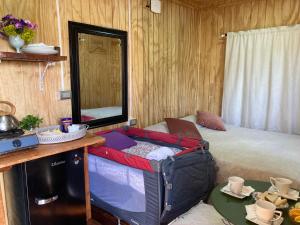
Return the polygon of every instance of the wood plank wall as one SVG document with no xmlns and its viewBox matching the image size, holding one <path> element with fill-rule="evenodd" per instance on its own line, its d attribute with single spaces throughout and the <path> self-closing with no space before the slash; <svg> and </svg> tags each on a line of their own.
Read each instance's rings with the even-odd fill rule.
<svg viewBox="0 0 300 225">
<path fill-rule="evenodd" d="M 220 34 L 228 32 L 271 27 L 277 26 L 299 24 L 300 22 L 300 0 L 251 0 L 249 1 L 240 1 L 226 4 L 224 3 L 218 7 L 201 9 L 200 27 L 201 33 L 201 55 L 200 60 L 201 64 L 200 71 L 202 75 L 204 86 L 205 87 L 201 97 L 202 101 L 202 109 L 220 114 L 222 98 L 224 73 L 224 61 L 226 41 L 221 39 L 220 38 Z"/>
<path fill-rule="evenodd" d="M 153 14 L 145 6 L 148 1 L 140 0 L 132 0 L 132 55 L 132 104 L 133 116 L 137 118 L 142 127 L 162 121 L 167 117 L 178 117 L 194 113 L 199 106 L 200 99 L 198 94 L 201 89 L 201 85 L 199 86 L 200 75 L 199 71 L 200 59 L 200 50 L 199 42 L 200 38 L 199 21 L 199 11 L 193 8 L 177 4 L 171 1 L 162 1 L 162 14 Z"/>
<path fill-rule="evenodd" d="M 5 0 L 0 0 L 0 16 L 10 13 L 17 16 L 29 19 L 38 24 L 38 29 L 35 42 L 43 42 L 50 45 L 54 45 L 58 46 L 60 38 L 62 42 L 62 54 L 69 56 L 68 31 L 68 20 L 123 30 L 128 30 L 129 7 L 128 0 L 91 0 L 87 1 L 83 0 Z M 61 63 L 57 63 L 54 67 L 49 69 L 46 75 L 45 88 L 44 92 L 39 92 L 39 83 L 38 79 L 39 73 L 45 66 L 41 64 L 18 62 L 2 62 L 0 65 L 0 100 L 8 100 L 15 104 L 17 108 L 17 112 L 16 116 L 20 119 L 27 114 L 37 114 L 45 119 L 43 125 L 56 124 L 59 117 L 67 116 L 71 114 L 71 104 L 70 100 L 62 101 L 57 100 L 57 92 L 61 89 L 60 74 L 62 70 L 66 90 L 70 89 L 70 65 L 68 56 L 68 61 Z M 6 41 L 0 39 L 0 51 L 14 51 L 9 46 Z M 58 2 L 59 11 L 55 2 Z M 61 25 L 61 31 L 58 29 Z"/>
<path fill-rule="evenodd" d="M 60 64 L 58 64 L 53 68 L 49 69 L 46 78 L 45 92 L 40 92 L 38 79 L 39 73 L 44 67 L 44 65 L 36 63 L 8 62 L 2 62 L 0 65 L 0 99 L 10 101 L 17 106 L 17 112 L 16 117 L 21 118 L 27 114 L 37 114 L 45 119 L 45 123 L 56 123 L 57 118 L 70 113 L 70 101 L 65 102 L 65 101 L 60 102 L 56 100 L 56 94 L 60 87 L 59 83 L 60 79 L 59 75 L 60 71 Z M 54 45 L 58 45 L 58 27 L 55 1 L 47 1 L 29 0 L 31 1 L 17 0 L 13 1 L 7 0 L 0 0 L 0 16 L 10 13 L 25 18 L 27 18 L 37 23 L 39 27 L 35 40 L 37 42 L 42 42 Z M 13 51 L 9 46 L 6 41 L 0 39 L 0 51 Z"/>
<path fill-rule="evenodd" d="M 148 0 L 130 0 L 131 6 L 131 31 L 132 73 L 130 86 L 131 116 L 137 118 L 141 127 L 161 121 L 165 117 L 170 116 L 174 117 L 183 116 L 194 112 L 194 105 L 197 100 L 196 88 L 199 77 L 198 69 L 199 59 L 199 53 L 198 44 L 200 33 L 197 27 L 199 12 L 193 8 L 173 3 L 167 0 L 163 1 L 162 14 L 152 14 L 147 7 Z M 44 67 L 31 63 L 24 63 L 6 62 L 1 64 L 0 78 L 0 98 L 12 101 L 17 107 L 17 117 L 20 118 L 27 114 L 38 114 L 44 118 L 44 125 L 56 123 L 59 117 L 69 115 L 71 110 L 70 101 L 57 101 L 57 92 L 60 88 L 60 79 L 61 65 L 64 76 L 65 88 L 69 89 L 70 74 L 69 61 L 59 64 L 48 71 L 46 78 L 46 89 L 43 93 L 38 90 L 38 73 Z M 93 0 L 89 1 L 77 0 L 59 0 L 59 9 L 62 44 L 62 54 L 68 55 L 69 51 L 68 42 L 67 21 L 70 20 L 115 28 L 128 31 L 129 7 L 128 0 Z M 8 13 L 27 18 L 39 24 L 38 33 L 35 42 L 44 42 L 48 44 L 59 45 L 58 14 L 55 1 L 49 0 L 44 1 L 36 0 L 19 0 L 13 1 L 1 0 L 1 15 Z M 5 41 L 1 40 L 0 50 L 12 50 Z"/>
<path fill-rule="evenodd" d="M 199 52 L 198 45 L 200 33 L 197 29 L 199 12 L 193 8 L 177 4 L 167 0 L 163 1 L 162 14 L 152 14 L 147 7 L 148 0 L 103 0 L 99 1 L 95 0 L 88 1 L 78 0 L 59 0 L 59 9 L 62 45 L 62 54 L 68 55 L 69 51 L 68 42 L 67 21 L 70 20 L 120 29 L 128 31 L 129 7 L 129 1 L 131 5 L 131 31 L 132 73 L 130 86 L 131 116 L 137 118 L 140 126 L 144 126 L 161 121 L 168 116 L 177 117 L 193 113 L 198 100 L 196 91 L 199 78 L 198 68 L 199 60 Z M 60 88 L 60 78 L 61 66 L 64 74 L 65 89 L 69 89 L 70 73 L 69 60 L 50 69 L 46 76 L 46 91 L 41 93 L 38 89 L 38 73 L 44 66 L 30 63 L 5 62 L 1 64 L 0 78 L 0 98 L 12 101 L 17 107 L 17 117 L 20 118 L 27 114 L 38 114 L 44 118 L 44 125 L 56 123 L 59 117 L 69 115 L 71 110 L 70 101 L 57 101 L 57 93 Z M 54 45 L 59 45 L 58 13 L 56 9 L 56 2 L 51 0 L 42 1 L 38 0 L 19 0 L 13 1 L 1 0 L 1 15 L 8 13 L 27 18 L 39 24 L 39 28 L 35 42 L 43 42 Z M 5 41 L 1 40 L 0 50 L 12 50 Z"/>
<path fill-rule="evenodd" d="M 265 0 L 233 1 L 223 2 L 220 6 L 212 8 L 194 8 L 173 0 L 162 0 L 162 14 L 152 14 L 147 7 L 148 0 L 92 0 L 88 1 L 80 0 L 59 0 L 60 21 L 63 54 L 68 55 L 69 50 L 68 43 L 67 21 L 70 20 L 130 31 L 131 60 L 130 83 L 130 99 L 131 109 L 130 116 L 138 119 L 138 125 L 142 127 L 162 121 L 166 117 L 179 117 L 194 113 L 198 109 L 209 111 L 220 114 L 223 84 L 225 41 L 219 39 L 219 35 L 224 32 L 275 26 L 295 24 L 300 23 L 300 0 Z M 18 110 L 17 114 L 19 118 L 29 113 L 38 114 L 45 118 L 45 124 L 54 124 L 60 116 L 69 115 L 71 110 L 70 101 L 57 101 L 57 92 L 60 88 L 60 79 L 61 65 L 64 76 L 65 88 L 69 90 L 70 71 L 69 60 L 52 68 L 48 72 L 46 78 L 46 89 L 44 93 L 38 91 L 38 73 L 44 67 L 31 63 L 25 63 L 5 62 L 0 65 L 0 99 L 9 100 L 16 104 Z M 10 13 L 30 19 L 39 24 L 39 28 L 36 41 L 59 45 L 58 14 L 56 8 L 56 1 L 50 0 L 14 0 L 0 0 L 0 15 Z M 11 50 L 5 41 L 0 40 L 0 50 Z"/>
</svg>

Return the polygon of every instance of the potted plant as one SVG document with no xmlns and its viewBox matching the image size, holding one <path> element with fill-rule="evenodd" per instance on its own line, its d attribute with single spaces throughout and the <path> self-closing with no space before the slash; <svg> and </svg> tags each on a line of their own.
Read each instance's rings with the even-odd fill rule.
<svg viewBox="0 0 300 225">
<path fill-rule="evenodd" d="M 40 126 L 39 125 L 43 122 L 43 119 L 38 117 L 39 116 L 28 115 L 24 117 L 20 122 L 20 128 L 28 131 L 32 131 L 36 128 Z"/>
<path fill-rule="evenodd" d="M 26 45 L 32 42 L 33 39 L 35 34 L 35 30 L 37 26 L 37 25 L 33 23 L 28 20 L 22 19 L 17 18 L 11 15 L 5 15 L 0 22 L 0 37 L 8 39 L 11 46 L 12 46 L 16 49 L 17 53 L 20 53 L 20 48 L 26 44 Z"/>
</svg>

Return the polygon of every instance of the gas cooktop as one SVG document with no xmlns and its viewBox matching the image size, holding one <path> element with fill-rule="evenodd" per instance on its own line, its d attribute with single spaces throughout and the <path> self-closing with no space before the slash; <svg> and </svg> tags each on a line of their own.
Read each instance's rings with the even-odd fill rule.
<svg viewBox="0 0 300 225">
<path fill-rule="evenodd" d="M 15 129 L 13 130 L 12 130 L 4 132 L 0 132 L 0 140 L 3 139 L 13 138 L 18 137 L 24 134 L 24 131 L 21 129 Z"/>
<path fill-rule="evenodd" d="M 37 136 L 34 134 L 27 135 L 23 135 L 24 133 L 22 129 L 17 129 L 5 132 L 0 132 L 0 155 L 5 154 L 12 152 L 36 147 L 39 144 Z"/>
</svg>

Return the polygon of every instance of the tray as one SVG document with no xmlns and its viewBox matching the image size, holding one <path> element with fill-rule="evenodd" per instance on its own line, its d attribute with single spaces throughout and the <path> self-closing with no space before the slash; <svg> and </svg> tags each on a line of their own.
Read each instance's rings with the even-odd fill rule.
<svg viewBox="0 0 300 225">
<path fill-rule="evenodd" d="M 85 136 L 88 128 L 88 126 L 84 124 L 82 124 L 79 130 L 74 132 L 57 134 L 58 135 L 43 135 L 41 134 L 42 132 L 55 130 L 60 128 L 60 126 L 58 125 L 43 128 L 39 128 L 36 130 L 36 134 L 39 140 L 39 144 L 50 144 L 61 143 L 71 141 L 78 139 L 79 139 Z"/>
</svg>

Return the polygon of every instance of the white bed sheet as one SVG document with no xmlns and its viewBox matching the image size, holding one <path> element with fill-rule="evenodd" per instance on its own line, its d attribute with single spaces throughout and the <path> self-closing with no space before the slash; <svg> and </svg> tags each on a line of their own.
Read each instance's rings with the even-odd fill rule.
<svg viewBox="0 0 300 225">
<path fill-rule="evenodd" d="M 106 107 L 90 109 L 81 109 L 81 115 L 84 116 L 92 117 L 98 119 L 100 119 L 115 116 L 122 115 L 122 107 L 120 106 L 114 106 L 112 107 Z"/>
<path fill-rule="evenodd" d="M 294 182 L 293 187 L 300 189 L 300 136 L 273 132 L 236 127 L 226 124 L 225 124 L 227 131 L 225 132 L 208 129 L 196 124 L 198 129 L 205 140 L 209 141 L 210 145 L 210 151 L 213 155 L 219 168 L 218 175 L 218 182 L 223 182 L 227 180 L 228 176 L 235 175 L 241 176 L 247 179 L 252 179 L 268 181 L 270 176 L 281 176 L 291 178 Z M 149 130 L 158 131 L 167 133 L 168 130 L 165 122 L 145 128 Z M 196 119 L 195 115 L 182 118 L 195 123 Z"/>
</svg>

